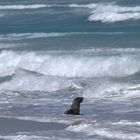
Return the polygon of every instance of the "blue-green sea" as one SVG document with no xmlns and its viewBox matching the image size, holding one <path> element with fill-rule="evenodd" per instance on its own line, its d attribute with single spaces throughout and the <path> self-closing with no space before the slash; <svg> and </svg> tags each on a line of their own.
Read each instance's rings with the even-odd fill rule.
<svg viewBox="0 0 140 140">
<path fill-rule="evenodd" d="M 140 140 L 140 0 L 47 0 L 0 0 L 0 118 L 6 118 L 28 120 L 38 122 L 63 124 L 67 127 L 63 129 L 57 129 L 30 131 L 25 129 L 9 133 L 8 128 L 4 132 L 0 131 L 0 139 L 9 140 Z M 64 115 L 63 112 L 69 108 L 73 99 L 80 96 L 85 98 L 81 106 L 81 115 Z M 4 127 L 0 123 L 0 130 Z"/>
</svg>

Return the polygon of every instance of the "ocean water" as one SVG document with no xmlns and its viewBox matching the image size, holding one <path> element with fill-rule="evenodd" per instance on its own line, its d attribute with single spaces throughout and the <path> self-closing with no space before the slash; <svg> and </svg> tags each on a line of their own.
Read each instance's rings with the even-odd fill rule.
<svg viewBox="0 0 140 140">
<path fill-rule="evenodd" d="M 45 122 L 63 124 L 67 125 L 65 129 L 58 129 L 42 131 L 29 131 L 4 134 L 0 134 L 0 139 L 11 140 L 101 140 L 140 140 L 140 1 L 138 0 L 57 0 L 0 0 L 0 117 L 28 120 L 39 122 Z M 73 99 L 79 95 L 85 98 L 81 106 L 81 115 L 74 116 L 70 115 L 64 115 L 63 112 L 69 108 Z"/>
</svg>

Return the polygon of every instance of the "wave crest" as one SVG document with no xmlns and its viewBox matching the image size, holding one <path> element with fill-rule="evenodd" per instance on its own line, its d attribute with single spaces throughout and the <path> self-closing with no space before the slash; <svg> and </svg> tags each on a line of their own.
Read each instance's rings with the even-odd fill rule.
<svg viewBox="0 0 140 140">
<path fill-rule="evenodd" d="M 115 22 L 117 22 L 129 20 L 139 20 L 140 18 L 140 6 L 131 7 L 121 6 L 116 5 L 111 3 L 106 4 L 98 3 L 90 3 L 92 4 L 82 5 L 74 4 L 70 5 L 70 7 L 77 8 L 88 8 L 90 13 L 89 12 L 90 16 L 88 18 L 89 21 L 98 21 L 110 23 Z"/>
<path fill-rule="evenodd" d="M 49 52 L 46 54 L 38 54 L 34 52 L 22 52 L 22 53 L 10 51 L 2 51 L 0 54 L 0 69 L 1 67 L 0 76 L 10 75 L 19 67 L 26 69 L 31 70 L 49 75 L 55 76 L 70 77 L 108 77 L 106 76 L 113 77 L 123 77 L 127 76 L 132 75 L 140 71 L 139 56 L 132 55 L 132 56 L 127 55 L 117 56 L 92 56 L 88 56 L 88 52 L 87 51 L 87 55 L 84 56 L 80 54 L 74 54 L 68 55 L 68 53 L 62 55 L 53 53 L 53 51 L 50 55 Z"/>
</svg>

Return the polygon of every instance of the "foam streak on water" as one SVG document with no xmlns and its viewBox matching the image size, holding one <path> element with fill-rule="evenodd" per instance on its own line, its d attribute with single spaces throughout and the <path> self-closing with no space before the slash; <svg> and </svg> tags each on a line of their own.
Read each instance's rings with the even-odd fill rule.
<svg viewBox="0 0 140 140">
<path fill-rule="evenodd" d="M 37 4 L 33 5 L 1 5 L 0 8 L 2 10 L 10 9 L 11 10 L 16 10 L 29 9 L 35 9 L 47 7 L 47 5 L 43 4 Z"/>
</svg>

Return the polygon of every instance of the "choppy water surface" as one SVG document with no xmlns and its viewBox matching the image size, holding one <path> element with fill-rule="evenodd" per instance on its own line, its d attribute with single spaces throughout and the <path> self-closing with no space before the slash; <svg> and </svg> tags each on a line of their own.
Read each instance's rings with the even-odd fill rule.
<svg viewBox="0 0 140 140">
<path fill-rule="evenodd" d="M 37 1 L 33 0 L 29 1 L 24 0 L 20 1 L 1 0 L 0 5 L 0 117 L 9 118 L 15 118 L 25 120 L 31 120 L 37 122 L 54 122 L 67 125 L 64 129 L 58 129 L 42 131 L 29 131 L 6 134 L 0 134 L 0 138 L 8 140 L 22 139 L 27 140 L 31 140 L 35 139 L 40 140 L 70 140 L 74 139 L 99 140 L 139 140 L 140 138 L 140 83 L 140 42 L 139 38 L 140 34 L 140 1 L 121 0 L 115 1 L 87 0 L 83 1 L 79 0 L 65 1 L 51 1 L 47 0 Z M 62 113 L 69 108 L 72 101 L 76 96 L 84 96 L 84 101 L 81 105 L 81 115 L 77 116 L 67 116 Z"/>
</svg>

